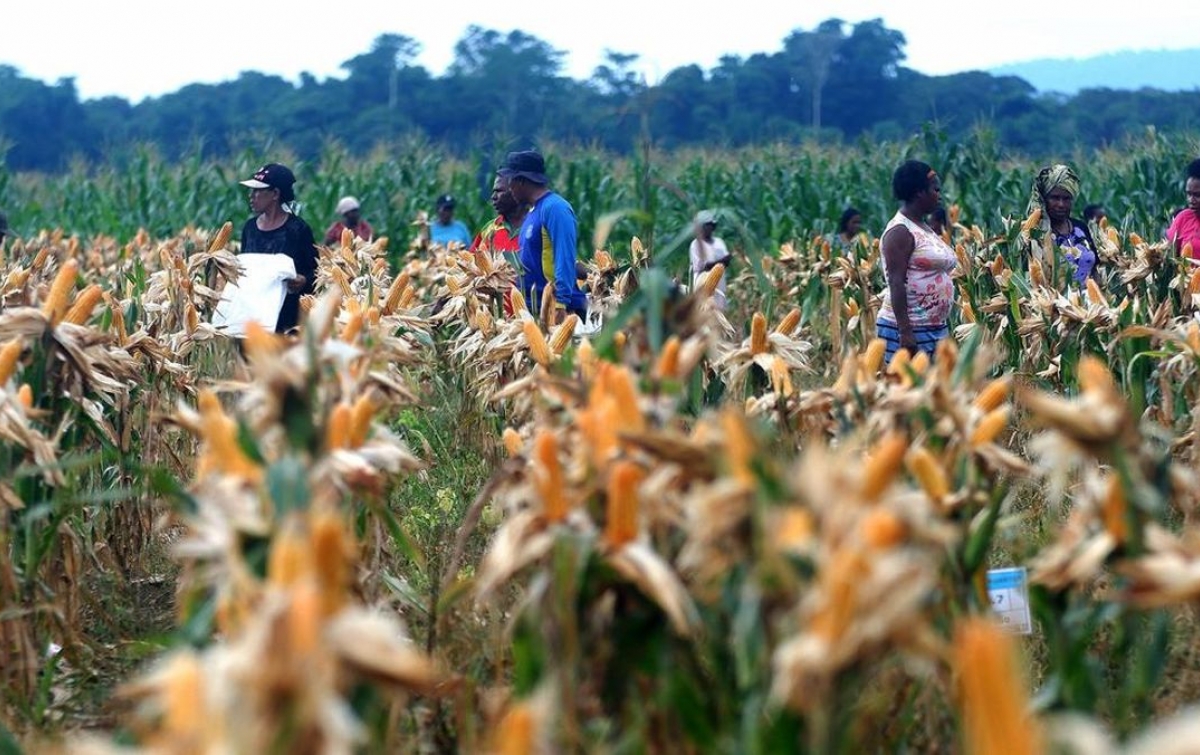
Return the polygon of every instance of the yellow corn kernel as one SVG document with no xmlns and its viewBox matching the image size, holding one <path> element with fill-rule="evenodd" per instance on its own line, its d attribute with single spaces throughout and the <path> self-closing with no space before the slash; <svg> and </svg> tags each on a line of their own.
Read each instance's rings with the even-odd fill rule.
<svg viewBox="0 0 1200 755">
<path fill-rule="evenodd" d="M 993 276 L 999 276 L 1006 268 L 1005 260 L 1001 254 L 998 253 L 990 265 L 990 270 Z"/>
<path fill-rule="evenodd" d="M 314 652 L 320 644 L 322 621 L 322 599 L 316 585 L 307 580 L 295 584 L 290 591 L 291 602 L 288 607 L 286 620 L 288 649 L 287 655 L 291 657 L 299 656 L 304 657 Z"/>
<path fill-rule="evenodd" d="M 1109 477 L 1107 490 L 1102 506 L 1102 518 L 1106 529 L 1120 545 L 1128 539 L 1127 502 L 1119 475 L 1114 474 Z"/>
<path fill-rule="evenodd" d="M 16 337 L 6 342 L 0 350 L 0 386 L 6 385 L 15 372 L 17 364 L 23 350 L 23 343 L 21 337 Z"/>
<path fill-rule="evenodd" d="M 1046 284 L 1042 266 L 1039 260 L 1034 259 L 1030 261 L 1030 266 L 1029 270 L 1031 283 L 1036 286 L 1043 286 Z"/>
<path fill-rule="evenodd" d="M 677 335 L 672 335 L 664 344 L 663 349 L 656 362 L 653 372 L 656 379 L 663 380 L 672 380 L 678 378 L 679 356 L 681 342 Z"/>
<path fill-rule="evenodd" d="M 884 508 L 876 508 L 869 511 L 859 523 L 859 533 L 862 540 L 869 548 L 884 549 L 892 547 L 901 543 L 907 534 L 907 525 L 893 512 Z"/>
<path fill-rule="evenodd" d="M 1188 293 L 1193 294 L 1200 293 L 1200 269 L 1196 269 L 1190 276 L 1188 284 Z"/>
<path fill-rule="evenodd" d="M 929 450 L 924 447 L 912 448 L 907 455 L 905 460 L 907 468 L 929 498 L 935 502 L 941 502 L 949 493 L 949 482 L 942 466 Z"/>
<path fill-rule="evenodd" d="M 1084 393 L 1098 393 L 1110 396 L 1117 394 L 1117 388 L 1110 367 L 1103 361 L 1093 355 L 1085 355 L 1080 359 L 1077 370 L 1079 383 Z"/>
<path fill-rule="evenodd" d="M 356 341 L 362 329 L 364 318 L 362 313 L 358 306 L 356 300 L 351 299 L 352 304 L 349 308 L 351 311 L 350 315 L 341 332 L 340 338 L 343 342 L 350 343 Z"/>
<path fill-rule="evenodd" d="M 523 331 L 528 345 L 531 357 L 541 366 L 549 366 L 554 360 L 544 335 L 536 322 L 530 319 L 525 319 L 522 324 Z"/>
<path fill-rule="evenodd" d="M 1028 233 L 1041 222 L 1042 214 L 1041 208 L 1035 208 L 1023 223 L 1021 227 L 1021 233 Z"/>
<path fill-rule="evenodd" d="M 226 221 L 212 238 L 208 246 L 208 251 L 212 252 L 224 249 L 227 245 L 232 235 L 233 227 L 232 222 Z"/>
<path fill-rule="evenodd" d="M 1011 388 L 1012 376 L 1005 375 L 989 382 L 980 392 L 973 401 L 973 405 L 984 412 L 990 412 L 999 407 L 1008 397 Z"/>
<path fill-rule="evenodd" d="M 294 521 L 286 524 L 273 539 L 270 545 L 267 568 L 267 579 L 270 584 L 279 587 L 292 587 L 301 580 L 311 576 L 313 572 L 312 555 L 310 544 L 303 530 Z"/>
<path fill-rule="evenodd" d="M 352 292 L 351 284 L 344 271 L 339 267 L 333 267 L 331 275 L 345 297 L 352 297 Z"/>
<path fill-rule="evenodd" d="M 518 316 L 524 312 L 528 312 L 528 308 L 523 294 L 519 288 L 513 288 L 510 292 L 510 299 L 514 316 Z"/>
<path fill-rule="evenodd" d="M 353 566 L 356 548 L 346 527 L 340 516 L 331 510 L 312 514 L 309 536 L 315 577 L 320 587 L 321 616 L 327 618 L 337 613 L 347 602 L 349 589 L 353 583 Z"/>
<path fill-rule="evenodd" d="M 350 433 L 351 407 L 340 401 L 332 410 L 326 432 L 326 448 L 330 450 L 346 448 L 349 443 Z"/>
<path fill-rule="evenodd" d="M 281 343 L 275 334 L 269 332 L 258 322 L 251 320 L 246 323 L 244 343 L 247 354 L 251 357 L 258 357 L 276 353 Z"/>
<path fill-rule="evenodd" d="M 52 324 L 57 324 L 66 310 L 70 293 L 75 284 L 79 267 L 77 262 L 73 259 L 68 259 L 60 268 L 52 284 L 47 298 L 43 305 L 42 312 Z"/>
<path fill-rule="evenodd" d="M 556 356 L 561 355 L 569 343 L 580 320 L 577 314 L 570 314 L 565 320 L 556 327 L 550 339 L 548 346 L 551 352 Z"/>
<path fill-rule="evenodd" d="M 989 618 L 973 617 L 960 620 L 955 630 L 951 656 L 952 666 L 958 675 L 966 745 L 965 751 L 978 755 L 1032 755 L 1043 751 L 1038 725 L 1029 713 L 1030 708 L 1020 670 L 1014 639 Z"/>
<path fill-rule="evenodd" d="M 1194 319 L 1189 322 L 1186 339 L 1188 346 L 1194 355 L 1200 355 L 1200 325 Z"/>
<path fill-rule="evenodd" d="M 1090 303 L 1094 305 L 1106 306 L 1107 304 L 1104 296 L 1095 280 L 1089 277 L 1086 282 L 1087 295 Z"/>
<path fill-rule="evenodd" d="M 199 741 L 202 728 L 208 724 L 207 706 L 205 702 L 204 681 L 201 664 L 193 652 L 186 651 L 176 654 L 169 663 L 165 676 L 166 682 L 163 689 L 163 716 L 162 725 L 164 736 L 174 741 Z"/>
<path fill-rule="evenodd" d="M 627 368 L 609 365 L 606 369 L 604 374 L 607 393 L 614 399 L 618 422 L 617 426 L 626 431 L 633 432 L 641 432 L 645 426 L 645 420 L 641 410 L 638 391 L 631 373 Z"/>
<path fill-rule="evenodd" d="M 863 355 L 862 366 L 863 372 L 869 375 L 873 375 L 877 373 L 881 365 L 886 352 L 886 341 L 881 338 L 875 338 L 868 345 Z"/>
<path fill-rule="evenodd" d="M 580 344 L 576 353 L 576 360 L 580 368 L 580 373 L 582 377 L 587 383 L 594 379 L 597 369 L 598 357 L 589 339 L 585 338 Z"/>
<path fill-rule="evenodd" d="M 1011 411 L 1010 407 L 1005 405 L 988 412 L 977 424 L 970 438 L 970 446 L 977 447 L 992 442 L 1008 424 Z"/>
<path fill-rule="evenodd" d="M 371 421 L 377 408 L 370 393 L 366 393 L 359 397 L 354 403 L 351 409 L 348 442 L 350 448 L 359 448 L 365 443 L 370 431 Z"/>
<path fill-rule="evenodd" d="M 928 352 L 922 350 L 918 350 L 917 354 L 912 357 L 910 364 L 913 370 L 919 375 L 923 375 L 928 371 L 930 364 L 930 358 Z"/>
<path fill-rule="evenodd" d="M 543 503 L 545 518 L 551 523 L 563 521 L 568 513 L 568 504 L 566 495 L 564 474 L 558 456 L 558 437 L 549 429 L 540 429 L 535 439 L 534 450 L 535 477 L 539 494 Z"/>
<path fill-rule="evenodd" d="M 1194 259 L 1194 251 L 1192 243 L 1190 241 L 1184 243 L 1181 249 L 1181 256 L 1186 259 Z"/>
<path fill-rule="evenodd" d="M 63 319 L 66 322 L 82 325 L 87 322 L 95 308 L 102 298 L 102 290 L 98 284 L 91 284 L 77 295 L 73 304 L 67 311 Z"/>
<path fill-rule="evenodd" d="M 497 755 L 528 755 L 537 749 L 535 718 L 529 703 L 519 702 L 511 707 L 501 720 L 495 735 L 495 745 L 493 749 Z"/>
<path fill-rule="evenodd" d="M 780 321 L 775 330 L 776 333 L 786 336 L 791 336 L 799 324 L 801 317 L 801 310 L 798 308 L 794 308 Z M 852 298 L 851 303 L 855 304 L 856 309 L 857 305 Z"/>
<path fill-rule="evenodd" d="M 700 289 L 705 296 L 712 296 L 716 291 L 720 282 L 724 275 L 726 267 L 722 264 L 716 264 L 709 272 L 705 278 Z"/>
<path fill-rule="evenodd" d="M 340 238 L 340 244 L 343 249 L 350 249 L 353 247 L 355 236 L 354 231 L 344 226 Z"/>
<path fill-rule="evenodd" d="M 908 439 L 901 433 L 893 431 L 880 440 L 874 448 L 864 467 L 862 495 L 867 502 L 875 502 L 892 482 L 901 467 L 908 445 Z"/>
<path fill-rule="evenodd" d="M 618 548 L 636 539 L 638 531 L 638 516 L 639 512 L 638 487 L 643 477 L 643 471 L 635 462 L 621 459 L 614 464 L 609 476 L 606 492 L 607 512 L 604 540 L 610 548 Z"/>
<path fill-rule="evenodd" d="M 506 450 L 510 458 L 514 458 L 519 457 L 523 449 L 523 441 L 518 431 L 511 427 L 506 427 L 502 435 L 503 442 Z"/>
<path fill-rule="evenodd" d="M 1128 234 L 1128 238 L 1131 245 L 1136 246 L 1140 246 L 1145 243 L 1141 236 L 1135 232 L 1131 232 Z"/>
<path fill-rule="evenodd" d="M 752 318 L 751 326 L 750 347 L 752 356 L 764 353 L 768 350 L 767 325 L 765 316 L 759 312 L 755 312 Z"/>
<path fill-rule="evenodd" d="M 473 255 L 474 262 L 480 274 L 485 276 L 490 275 L 493 271 L 494 267 L 488 254 L 481 249 L 475 251 Z"/>
<path fill-rule="evenodd" d="M 384 314 L 391 314 L 397 307 L 405 290 L 408 286 L 410 278 L 407 272 L 402 272 L 394 279 L 385 296 L 382 310 Z"/>
<path fill-rule="evenodd" d="M 973 323 L 977 322 L 977 317 L 970 303 L 966 301 L 962 301 L 960 307 L 964 323 Z"/>
<path fill-rule="evenodd" d="M 18 402 L 26 409 L 30 409 L 33 405 L 33 396 L 31 386 L 27 383 L 22 383 L 18 391 Z"/>
</svg>

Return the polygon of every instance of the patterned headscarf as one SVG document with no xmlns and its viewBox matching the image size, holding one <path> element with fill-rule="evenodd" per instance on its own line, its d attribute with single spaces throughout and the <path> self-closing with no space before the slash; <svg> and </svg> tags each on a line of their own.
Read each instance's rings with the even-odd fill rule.
<svg viewBox="0 0 1200 755">
<path fill-rule="evenodd" d="M 1047 195 L 1056 188 L 1062 188 L 1069 192 L 1072 197 L 1078 197 L 1080 188 L 1080 181 L 1073 169 L 1064 164 L 1057 164 L 1052 166 L 1041 168 L 1034 182 L 1027 211 L 1027 215 L 1031 214 L 1035 209 L 1042 209 L 1041 228 L 1048 232 L 1050 228 L 1046 202 Z"/>
</svg>

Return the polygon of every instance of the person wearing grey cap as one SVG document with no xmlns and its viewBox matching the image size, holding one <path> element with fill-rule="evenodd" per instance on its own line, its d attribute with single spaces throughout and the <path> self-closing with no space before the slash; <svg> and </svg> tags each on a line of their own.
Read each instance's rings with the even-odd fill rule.
<svg viewBox="0 0 1200 755">
<path fill-rule="evenodd" d="M 693 276 L 693 286 L 700 275 L 711 270 L 718 264 L 728 266 L 731 256 L 723 240 L 714 235 L 718 220 L 712 211 L 704 210 L 697 213 L 695 220 L 695 238 L 691 243 L 689 250 L 690 265 Z M 718 309 L 723 310 L 727 307 L 726 284 L 728 276 L 727 271 L 722 277 L 713 294 L 713 304 Z"/>
<path fill-rule="evenodd" d="M 343 230 L 348 229 L 352 231 L 358 239 L 368 242 L 373 241 L 374 232 L 369 223 L 361 218 L 361 212 L 359 200 L 352 196 L 346 196 L 340 199 L 335 209 L 336 214 L 342 218 L 330 226 L 326 232 L 324 240 L 325 247 L 340 243 Z"/>
<path fill-rule="evenodd" d="M 435 221 L 429 224 L 430 240 L 432 244 L 447 247 L 451 243 L 456 243 L 464 247 L 469 247 L 472 242 L 472 237 L 467 227 L 462 221 L 454 219 L 454 214 L 456 203 L 455 198 L 448 193 L 438 198 L 436 205 L 437 212 Z"/>
</svg>

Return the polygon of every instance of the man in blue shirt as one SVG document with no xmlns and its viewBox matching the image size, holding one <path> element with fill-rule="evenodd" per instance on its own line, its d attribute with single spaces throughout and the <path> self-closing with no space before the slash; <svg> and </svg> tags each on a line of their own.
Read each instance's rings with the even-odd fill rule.
<svg viewBox="0 0 1200 755">
<path fill-rule="evenodd" d="M 466 225 L 461 221 L 454 219 L 455 200 L 453 196 L 447 194 L 438 198 L 436 207 L 437 211 L 437 220 L 429 225 L 431 243 L 436 245 L 447 246 L 452 242 L 457 243 L 464 247 L 469 247 L 472 242 L 472 237 Z"/>
<path fill-rule="evenodd" d="M 519 259 L 521 267 L 519 284 L 532 312 L 539 311 L 543 291 L 548 284 L 552 284 L 557 307 L 556 321 L 564 318 L 567 311 L 586 319 L 588 304 L 586 294 L 578 288 L 576 276 L 577 248 L 577 220 L 572 206 L 558 194 L 549 189 L 543 157 L 536 151 L 509 152 L 499 175 L 508 179 L 510 191 L 517 201 L 532 206 L 521 227 Z"/>
</svg>

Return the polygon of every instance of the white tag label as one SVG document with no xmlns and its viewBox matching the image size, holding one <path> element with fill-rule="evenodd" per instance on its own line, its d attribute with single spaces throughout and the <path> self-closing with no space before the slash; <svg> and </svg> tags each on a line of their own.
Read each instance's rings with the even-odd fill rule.
<svg viewBox="0 0 1200 755">
<path fill-rule="evenodd" d="M 1024 567 L 993 569 L 987 572 L 987 589 L 993 610 L 1004 627 L 1009 631 L 1016 634 L 1031 634 L 1033 630 L 1029 603 L 1027 571 Z"/>
</svg>

